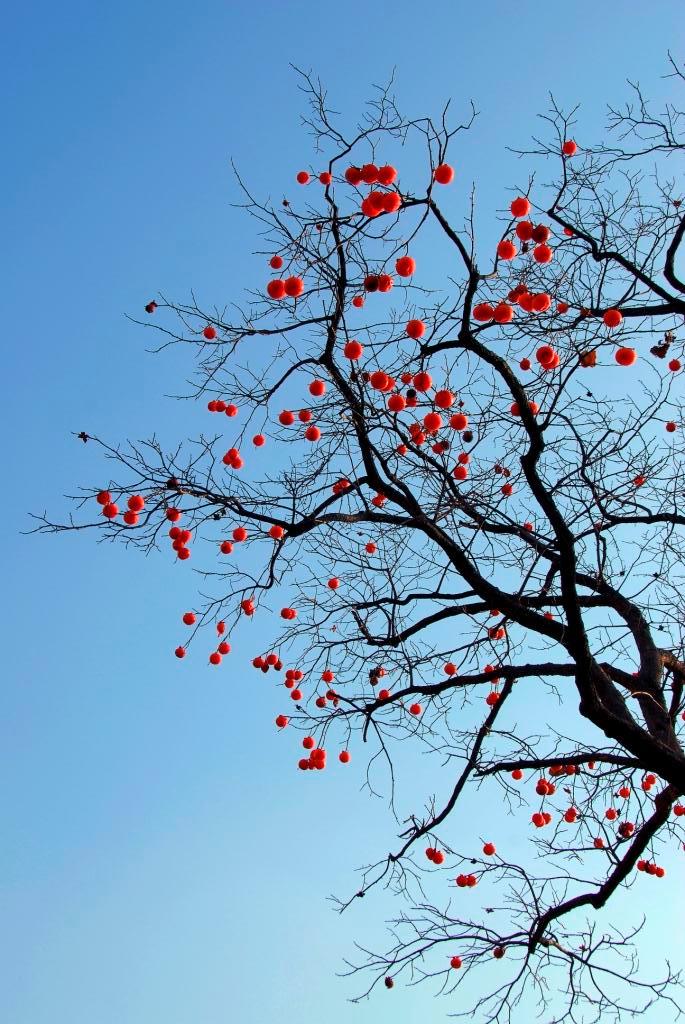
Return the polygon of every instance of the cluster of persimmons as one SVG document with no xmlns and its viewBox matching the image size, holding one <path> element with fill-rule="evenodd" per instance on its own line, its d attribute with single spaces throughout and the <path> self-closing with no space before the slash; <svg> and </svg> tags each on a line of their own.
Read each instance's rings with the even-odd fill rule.
<svg viewBox="0 0 685 1024">
<path fill-rule="evenodd" d="M 444 455 L 454 450 L 454 440 L 470 441 L 469 417 L 457 395 L 425 369 L 404 371 L 396 377 L 381 367 L 361 369 L 365 346 L 358 339 L 346 337 L 340 344 L 339 356 L 356 370 L 358 379 L 373 393 L 395 425 L 400 424 L 407 439 L 396 446 L 396 455 L 402 459 L 413 448 L 429 445 L 433 453 Z M 496 301 L 477 301 L 470 309 L 475 334 L 495 324 L 502 328 L 526 318 L 598 318 L 607 341 L 625 325 L 621 308 L 594 310 L 573 307 L 565 298 L 543 290 L 531 291 L 521 282 Z M 370 219 L 400 212 L 404 200 L 397 186 L 398 173 L 394 166 L 369 164 L 348 167 L 337 180 L 330 170 L 314 175 L 302 169 L 295 178 L 302 187 L 318 182 L 326 191 L 338 184 L 370 189 L 360 200 L 359 216 Z M 531 219 L 532 205 L 528 196 L 518 196 L 510 203 L 511 225 L 496 247 L 495 262 L 509 264 L 525 258 L 544 268 L 555 260 L 552 228 Z M 540 803 L 529 819 L 536 830 L 553 824 L 555 812 L 568 826 L 582 821 L 585 815 L 572 804 L 560 807 L 551 800 L 557 792 L 554 778 L 595 771 L 595 763 L 555 765 L 545 774 L 534 773 L 529 782 Z M 303 439 L 314 446 L 326 438 L 317 420 L 316 400 L 325 397 L 329 383 L 317 376 L 308 383 L 308 396 L 300 409 L 281 409 L 276 416 L 278 427 L 300 432 Z M 612 838 L 629 839 L 636 827 L 627 814 L 632 790 L 625 784 L 615 792 L 616 803 L 598 815 L 592 810 L 595 849 L 605 849 Z M 256 654 L 252 663 L 257 671 L 283 673 L 283 685 L 296 705 L 303 701 L 304 672 L 297 667 L 285 669 L 278 653 Z M 273 276 L 265 285 L 266 300 L 276 304 L 300 301 L 307 292 L 306 275 Z M 123 514 L 106 489 L 96 495 L 104 517 L 114 522 L 120 515 L 126 527 L 136 527 L 146 500 L 139 494 L 128 496 Z M 180 561 L 191 557 L 192 532 L 182 526 L 183 509 L 173 506 L 164 508 L 172 549 Z M 370 295 L 391 293 L 396 280 L 392 273 L 366 273 L 349 301 L 354 309 L 363 309 Z M 552 374 L 560 367 L 561 357 L 552 344 L 541 344 L 518 362 L 522 373 Z M 327 754 L 311 734 L 301 739 L 305 754 L 297 761 L 301 770 L 324 770 Z M 328 667 L 319 677 L 323 686 L 313 701 L 319 710 L 338 706 L 334 672 Z M 230 556 L 250 538 L 251 527 L 238 523 L 219 543 L 219 555 Z M 216 624 L 217 644 L 208 655 L 210 664 L 217 666 L 231 650 L 222 620 Z M 394 259 L 396 277 L 405 282 L 418 273 L 417 261 L 408 252 Z M 466 450 L 456 452 L 451 475 L 461 483 L 470 477 L 472 455 Z M 418 342 L 432 329 L 426 321 L 414 316 L 406 321 L 402 336 Z M 208 412 L 234 419 L 241 411 L 236 402 L 217 398 L 208 401 Z M 221 459 L 228 471 L 239 472 L 247 464 L 248 454 L 230 446 Z M 498 666 L 487 664 L 482 671 L 490 674 L 490 691 L 484 699 L 490 709 L 500 700 Z M 618 343 L 612 356 L 619 367 L 632 367 L 638 358 L 636 349 Z M 502 416 L 540 415 L 539 403 L 529 400 L 527 412 L 516 401 L 501 410 Z M 433 171 L 434 184 L 448 187 L 456 176 L 450 165 L 442 162 Z M 277 546 L 288 542 L 287 529 L 275 523 L 262 530 Z M 515 492 L 508 468 L 497 465 L 494 470 L 504 478 L 499 491 L 503 500 Z M 203 325 L 202 338 L 209 344 L 220 343 L 220 322 Z M 665 874 L 663 867 L 641 858 L 636 869 L 660 879 Z M 477 886 L 478 872 L 458 875 L 454 882 L 459 889 Z M 578 360 L 583 369 L 596 366 L 598 349 L 583 352 Z M 432 864 L 443 865 L 446 854 L 435 846 L 427 847 L 426 856 Z M 490 641 L 506 640 L 506 627 L 502 624 L 486 628 Z M 367 538 L 360 545 L 360 554 L 370 559 L 377 553 L 376 541 Z M 245 597 L 239 607 L 244 616 L 255 615 L 255 597 Z M 568 139 L 562 145 L 564 160 L 577 154 L 577 143 Z M 321 582 L 331 592 L 345 593 L 337 576 Z M 351 485 L 344 477 L 332 486 L 333 495 L 344 495 Z M 268 259 L 274 273 L 284 268 L 284 257 L 277 252 Z M 481 848 L 485 858 L 498 857 L 496 845 L 488 839 Z M 267 435 L 259 432 L 252 437 L 252 446 L 259 451 L 268 443 Z M 181 618 L 188 628 L 196 627 L 199 615 L 189 610 Z M 409 716 L 420 718 L 424 707 L 416 701 L 405 707 Z M 388 687 L 376 691 L 377 706 L 393 699 Z M 285 621 L 297 618 L 297 608 L 283 607 L 279 613 Z M 646 793 L 657 782 L 654 775 L 645 773 L 641 787 Z M 287 728 L 290 716 L 279 712 L 274 721 L 279 730 Z M 443 667 L 447 678 L 458 677 L 458 666 L 450 661 Z M 374 507 L 382 508 L 387 499 L 380 491 L 369 500 Z M 370 673 L 373 687 L 387 671 L 381 667 Z M 348 764 L 351 759 L 349 750 L 338 751 L 338 762 Z M 681 370 L 680 360 L 672 359 L 667 365 L 672 374 Z M 511 771 L 513 783 L 525 780 L 522 769 Z M 631 482 L 636 488 L 646 483 L 645 474 L 638 474 Z M 458 970 L 463 962 L 457 954 L 449 959 L 452 967 Z M 679 424 L 668 420 L 664 429 L 673 434 Z M 187 644 L 178 645 L 176 657 L 185 658 Z M 504 947 L 496 945 L 492 954 L 499 959 L 504 955 Z M 674 815 L 685 815 L 685 807 L 676 803 Z M 144 308 L 154 314 L 157 305 L 153 300 Z M 520 528 L 533 532 L 533 523 L 523 522 Z"/>
</svg>

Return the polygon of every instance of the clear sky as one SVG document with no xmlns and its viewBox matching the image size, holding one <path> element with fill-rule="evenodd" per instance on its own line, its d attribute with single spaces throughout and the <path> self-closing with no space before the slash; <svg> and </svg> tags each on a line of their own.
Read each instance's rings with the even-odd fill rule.
<svg viewBox="0 0 685 1024">
<path fill-rule="evenodd" d="M 597 135 L 601 102 L 623 98 L 625 77 L 639 77 L 651 94 L 663 95 L 667 48 L 682 39 L 682 3 L 539 2 L 346 4 L 211 2 L 27 3 L 6 10 L 0 43 L 6 146 L 2 162 L 4 323 L 3 682 L 1 693 L 0 1020 L 9 1024 L 252 1024 L 284 1020 L 307 1024 L 399 1024 L 443 1018 L 450 1006 L 432 1003 L 429 989 L 395 991 L 356 1008 L 345 1001 L 356 989 L 335 975 L 355 936 L 366 939 L 391 908 L 383 898 L 340 921 L 324 897 L 353 890 L 355 867 L 387 851 L 394 832 L 383 806 L 359 793 L 360 773 L 297 773 L 286 737 L 273 731 L 274 692 L 242 669 L 252 647 L 239 639 L 234 661 L 221 673 L 168 656 L 181 636 L 177 619 L 193 588 L 169 561 L 92 543 L 93 536 L 27 537 L 28 511 L 65 512 L 64 494 L 98 482 L 99 457 L 69 435 L 83 429 L 111 439 L 183 432 L 193 412 L 163 397 L 183 389 L 188 353 L 146 354 L 147 335 L 124 319 L 159 290 L 182 299 L 193 286 L 206 302 L 233 299 L 263 271 L 251 225 L 228 206 L 236 196 L 227 160 L 232 156 L 258 193 L 279 192 L 310 156 L 308 138 L 297 126 L 302 104 L 290 62 L 320 73 L 336 106 L 353 115 L 371 87 L 396 68 L 397 94 L 406 113 L 433 113 L 451 96 L 457 112 L 473 97 L 482 115 L 469 141 L 460 143 L 461 174 L 477 178 L 485 203 L 513 184 L 518 165 L 503 147 L 525 145 L 551 89 L 562 105 L 582 104 L 580 128 Z M 676 925 L 677 886 L 653 912 L 651 945 Z"/>
</svg>

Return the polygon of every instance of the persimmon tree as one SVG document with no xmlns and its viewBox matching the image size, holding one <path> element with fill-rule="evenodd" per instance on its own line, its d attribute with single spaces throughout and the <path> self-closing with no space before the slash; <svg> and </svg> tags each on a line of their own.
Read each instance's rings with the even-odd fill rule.
<svg viewBox="0 0 685 1024">
<path fill-rule="evenodd" d="M 391 797 L 397 744 L 434 756 L 435 789 L 406 819 L 389 851 L 378 851 L 341 911 L 375 888 L 391 888 L 404 902 L 385 952 L 363 950 L 349 970 L 366 974 L 361 991 L 431 978 L 450 998 L 449 1008 L 488 1021 L 510 1021 L 528 990 L 546 1007 L 555 989 L 553 1020 L 609 1020 L 662 999 L 673 1007 L 677 971 L 666 964 L 657 981 L 642 976 L 637 959 L 640 914 L 628 930 L 597 923 L 602 908 L 631 888 L 623 913 L 670 896 L 660 853 L 683 846 L 685 759 L 682 748 L 685 482 L 680 401 L 685 284 L 680 259 L 685 223 L 673 178 L 685 149 L 678 110 L 653 111 L 636 87 L 628 105 L 611 111 L 604 141 L 591 147 L 571 115 L 552 106 L 541 138 L 520 153 L 529 178 L 502 192 L 501 209 L 489 211 L 490 239 L 476 245 L 474 197 L 458 171 L 474 113 L 453 128 L 447 117 L 404 119 L 388 89 L 377 91 L 354 132 L 343 130 L 318 81 L 302 75 L 313 145 L 310 170 L 283 169 L 289 199 L 262 202 L 237 175 L 244 208 L 256 221 L 265 271 L 242 306 L 202 308 L 161 297 L 145 306 L 159 348 L 186 344 L 196 359 L 199 436 L 167 451 L 157 439 L 122 446 L 80 433 L 108 457 L 113 477 L 81 492 L 66 524 L 41 517 L 39 531 L 87 529 L 179 562 L 189 588 L 197 571 L 203 594 L 182 617 L 177 658 L 195 655 L 217 667 L 230 653 L 230 636 L 249 620 L 262 620 L 252 664 L 278 686 L 275 725 L 291 734 L 294 769 L 365 771 L 376 788 L 375 767 L 384 763 Z M 276 640 L 263 650 L 267 616 L 278 625 Z M 528 837 L 529 855 L 516 858 L 507 847 Z M 460 811 L 475 792 L 482 817 Z M 685 78 L 672 63 L 674 87 Z M 473 1007 L 460 994 L 477 992 Z"/>
</svg>

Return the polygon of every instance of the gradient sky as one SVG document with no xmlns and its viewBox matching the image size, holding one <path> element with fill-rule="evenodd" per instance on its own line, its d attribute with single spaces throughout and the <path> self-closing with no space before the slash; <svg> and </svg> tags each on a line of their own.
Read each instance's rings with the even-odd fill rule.
<svg viewBox="0 0 685 1024">
<path fill-rule="evenodd" d="M 9 1024 L 261 1024 L 265 1022 L 399 1024 L 444 1018 L 451 1006 L 432 1002 L 428 988 L 382 992 L 369 1004 L 349 1005 L 355 986 L 334 976 L 355 937 L 369 940 L 391 907 L 383 897 L 338 920 L 324 898 L 353 890 L 355 867 L 386 852 L 395 832 L 383 804 L 360 794 L 360 772 L 297 773 L 286 736 L 273 732 L 274 691 L 241 669 L 253 648 L 239 638 L 232 663 L 219 673 L 170 658 L 192 586 L 170 561 L 93 543 L 93 536 L 27 537 L 28 511 L 65 514 L 63 495 L 102 478 L 100 457 L 69 434 L 82 429 L 113 439 L 182 433 L 194 412 L 162 396 L 181 392 L 189 366 L 187 352 L 147 355 L 148 335 L 125 320 L 158 290 L 182 299 L 193 286 L 207 303 L 233 298 L 265 272 L 251 224 L 228 205 L 237 197 L 227 161 L 233 157 L 258 194 L 278 193 L 310 156 L 309 139 L 297 125 L 302 103 L 290 62 L 321 74 L 334 106 L 350 115 L 394 66 L 401 107 L 411 115 L 437 111 L 450 96 L 458 113 L 472 97 L 482 114 L 470 139 L 459 143 L 460 176 L 477 177 L 481 202 L 499 204 L 519 165 L 504 146 L 525 146 L 551 90 L 562 105 L 582 104 L 577 137 L 599 133 L 603 102 L 625 97 L 624 78 L 640 78 L 651 95 L 665 95 L 666 50 L 682 37 L 682 3 L 604 3 L 430 3 L 361 4 L 170 2 L 66 3 L 24 3 L 6 12 L 0 44 L 5 112 L 3 174 L 4 393 L 4 684 L 1 691 L 0 1020 Z M 650 921 L 650 947 L 681 925 L 676 881 Z"/>
</svg>

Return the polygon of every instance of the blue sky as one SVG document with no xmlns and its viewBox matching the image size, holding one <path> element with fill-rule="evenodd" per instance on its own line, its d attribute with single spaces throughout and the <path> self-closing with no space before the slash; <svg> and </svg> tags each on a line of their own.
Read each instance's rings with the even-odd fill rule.
<svg viewBox="0 0 685 1024">
<path fill-rule="evenodd" d="M 563 106 L 581 102 L 582 131 L 597 136 L 603 100 L 623 98 L 625 77 L 639 77 L 652 95 L 665 94 L 666 50 L 682 32 L 682 5 L 663 2 L 656 18 L 639 1 L 614 4 L 463 3 L 340 5 L 301 3 L 71 3 L 28 3 L 5 14 L 0 65 L 6 99 L 3 200 L 5 332 L 4 676 L 1 699 L 3 840 L 0 846 L 0 1018 L 8 1024 L 252 1024 L 280 1020 L 405 1024 L 448 1011 L 424 990 L 401 991 L 352 1009 L 345 1000 L 356 990 L 334 976 L 354 937 L 372 933 L 389 907 L 382 899 L 342 922 L 333 915 L 324 897 L 353 888 L 353 868 L 387 849 L 393 825 L 382 805 L 359 794 L 360 774 L 333 772 L 324 781 L 292 772 L 292 748 L 273 729 L 274 693 L 242 670 L 252 647 L 239 639 L 234 662 L 221 674 L 170 659 L 191 589 L 175 565 L 92 542 L 92 536 L 26 537 L 28 511 L 64 510 L 62 495 L 99 479 L 97 454 L 69 436 L 81 428 L 112 439 L 183 432 L 194 412 L 162 397 L 180 391 L 189 367 L 186 352 L 146 355 L 147 335 L 124 319 L 159 290 L 182 299 L 193 286 L 208 303 L 234 297 L 264 272 L 250 224 L 228 205 L 236 198 L 228 163 L 232 156 L 258 193 L 278 192 L 310 158 L 308 138 L 297 126 L 302 103 L 290 62 L 322 75 L 335 106 L 350 114 L 395 67 L 399 103 L 409 113 L 435 112 L 451 96 L 458 113 L 472 97 L 482 115 L 469 141 L 460 143 L 460 174 L 477 180 L 482 203 L 499 202 L 521 167 L 503 147 L 525 145 L 551 90 Z M 653 936 L 675 925 L 676 908 L 654 912 Z"/>
</svg>

